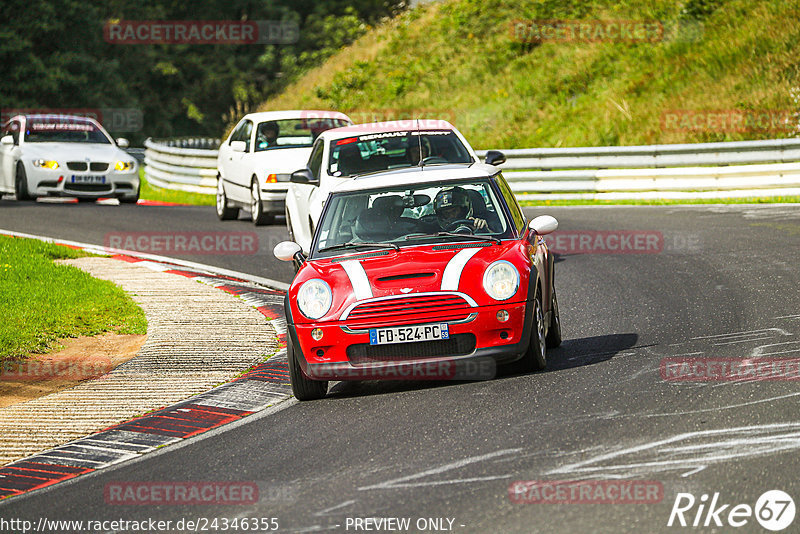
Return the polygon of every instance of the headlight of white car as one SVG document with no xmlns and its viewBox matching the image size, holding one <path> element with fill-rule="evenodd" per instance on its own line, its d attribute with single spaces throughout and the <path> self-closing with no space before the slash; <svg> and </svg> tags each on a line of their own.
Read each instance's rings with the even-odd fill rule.
<svg viewBox="0 0 800 534">
<path fill-rule="evenodd" d="M 519 286 L 519 275 L 518 270 L 509 262 L 504 260 L 500 260 L 493 263 L 486 269 L 483 280 L 484 289 L 490 297 L 496 300 L 506 300 L 512 297 L 516 293 Z"/>
<path fill-rule="evenodd" d="M 127 171 L 132 170 L 134 166 L 134 162 L 132 161 L 122 161 L 120 160 L 115 163 L 114 167 L 116 171 Z"/>
<path fill-rule="evenodd" d="M 35 159 L 37 160 L 33 160 L 33 166 L 38 167 L 46 168 L 54 170 L 59 168 L 59 165 L 57 161 L 53 160 Z"/>
<path fill-rule="evenodd" d="M 332 302 L 332 293 L 328 284 L 324 281 L 320 279 L 313 279 L 304 283 L 301 287 L 298 293 L 298 306 L 301 312 L 310 319 L 318 319 L 324 316 L 330 309 Z"/>
</svg>

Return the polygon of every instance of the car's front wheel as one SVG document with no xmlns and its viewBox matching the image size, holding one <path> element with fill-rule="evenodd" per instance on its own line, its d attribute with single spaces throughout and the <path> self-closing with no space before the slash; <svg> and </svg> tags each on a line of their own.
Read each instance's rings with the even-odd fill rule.
<svg viewBox="0 0 800 534">
<path fill-rule="evenodd" d="M 29 193 L 26 173 L 23 165 L 20 161 L 17 165 L 15 181 L 15 196 L 18 201 L 25 201 L 34 199 Z"/>
<path fill-rule="evenodd" d="M 260 187 L 256 179 L 253 179 L 251 186 L 251 218 L 254 225 L 258 226 L 272 222 L 272 216 L 263 212 L 263 207 L 260 192 Z"/>
<path fill-rule="evenodd" d="M 300 401 L 304 401 L 321 399 L 326 395 L 328 387 L 328 381 L 311 380 L 303 374 L 299 361 L 302 356 L 299 352 L 299 348 L 296 350 L 291 339 L 291 335 L 287 335 L 287 356 L 289 367 L 292 390 L 295 397 Z"/>
<path fill-rule="evenodd" d="M 546 346 L 549 348 L 554 348 L 560 346 L 562 341 L 561 327 L 556 290 L 553 287 L 552 303 L 551 308 L 552 312 L 548 331 L 546 339 Z"/>
<path fill-rule="evenodd" d="M 547 364 L 546 357 L 546 349 L 544 317 L 541 301 L 541 293 L 537 292 L 533 305 L 534 307 L 532 315 L 532 326 L 530 334 L 530 339 L 528 348 L 521 359 L 517 361 L 513 370 L 519 372 L 528 372 L 546 369 Z"/>
<path fill-rule="evenodd" d="M 140 190 L 138 187 L 134 195 L 121 197 L 118 199 L 121 204 L 135 204 L 138 202 L 140 195 Z"/>
<path fill-rule="evenodd" d="M 239 208 L 231 207 L 228 206 L 228 202 L 221 177 L 218 178 L 216 194 L 216 211 L 217 215 L 220 220 L 228 220 L 237 219 L 239 212 Z"/>
</svg>

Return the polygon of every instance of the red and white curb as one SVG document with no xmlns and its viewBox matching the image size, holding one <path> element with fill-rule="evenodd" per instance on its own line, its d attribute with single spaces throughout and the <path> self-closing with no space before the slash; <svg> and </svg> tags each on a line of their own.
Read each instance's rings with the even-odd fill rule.
<svg viewBox="0 0 800 534">
<path fill-rule="evenodd" d="M 190 278 L 238 296 L 264 315 L 277 332 L 280 349 L 265 361 L 230 382 L 176 404 L 116 425 L 97 433 L 14 462 L 0 468 L 0 500 L 13 497 L 141 456 L 166 445 L 170 445 L 257 413 L 291 398 L 291 389 L 285 351 L 286 326 L 283 308 L 283 295 L 287 285 L 279 282 L 210 266 L 158 256 L 1 230 L 0 234 L 41 240 L 141 265 L 151 269 Z"/>
</svg>

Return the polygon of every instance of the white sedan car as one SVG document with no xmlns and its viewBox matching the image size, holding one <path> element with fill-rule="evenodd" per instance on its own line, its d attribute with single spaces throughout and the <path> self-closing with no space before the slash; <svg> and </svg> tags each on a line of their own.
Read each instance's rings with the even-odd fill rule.
<svg viewBox="0 0 800 534">
<path fill-rule="evenodd" d="M 242 208 L 250 212 L 252 221 L 257 225 L 273 222 L 275 215 L 284 213 L 285 198 L 291 172 L 303 166 L 308 159 L 312 145 L 319 135 L 326 130 L 352 124 L 351 119 L 342 113 L 326 111 L 299 110 L 293 111 L 260 112 L 246 115 L 237 125 L 219 148 L 217 164 L 218 175 L 216 201 L 217 216 L 222 220 L 235 219 Z"/>
<path fill-rule="evenodd" d="M 3 125 L 0 135 L 0 193 L 15 193 L 17 200 L 29 200 L 44 196 L 60 196 L 75 197 L 80 201 L 93 201 L 101 197 L 107 198 L 116 197 L 122 203 L 136 203 L 139 197 L 139 180 L 138 167 L 134 158 L 121 149 L 128 146 L 127 140 L 120 138 L 115 141 L 100 124 L 90 118 L 67 115 L 20 115 L 13 117 Z"/>
<path fill-rule="evenodd" d="M 309 252 L 313 234 L 329 192 L 337 186 L 357 175 L 396 168 L 458 163 L 477 163 L 479 159 L 463 135 L 447 121 L 431 119 L 381 122 L 357 125 L 328 130 L 319 136 L 311 150 L 306 168 L 292 173 L 286 200 L 286 218 L 287 228 L 292 240 L 299 244 L 305 253 Z M 496 165 L 505 161 L 505 157 L 498 151 L 488 151 L 485 162 Z"/>
</svg>

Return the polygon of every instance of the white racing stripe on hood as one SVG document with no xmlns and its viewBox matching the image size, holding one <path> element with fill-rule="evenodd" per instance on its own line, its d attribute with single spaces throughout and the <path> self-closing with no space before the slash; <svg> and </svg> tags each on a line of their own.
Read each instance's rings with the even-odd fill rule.
<svg viewBox="0 0 800 534">
<path fill-rule="evenodd" d="M 448 263 L 444 271 L 442 278 L 441 291 L 458 291 L 461 275 L 466 264 L 475 254 L 481 250 L 480 248 L 465 248 L 458 252 Z"/>
<path fill-rule="evenodd" d="M 365 300 L 373 297 L 372 289 L 365 271 L 360 261 L 356 260 L 348 260 L 340 263 L 347 275 L 352 285 L 356 300 Z"/>
</svg>

